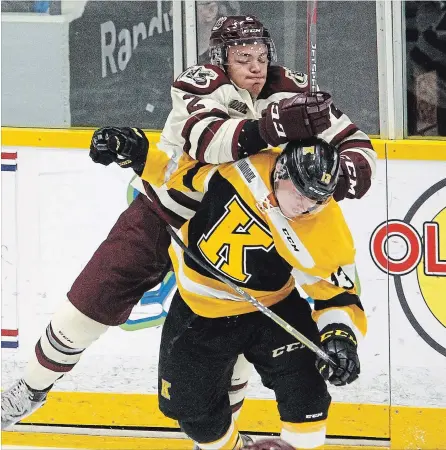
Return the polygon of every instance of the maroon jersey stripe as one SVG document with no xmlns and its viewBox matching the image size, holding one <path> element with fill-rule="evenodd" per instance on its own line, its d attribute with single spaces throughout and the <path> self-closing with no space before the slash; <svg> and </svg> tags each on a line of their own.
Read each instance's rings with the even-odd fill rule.
<svg viewBox="0 0 446 450">
<path fill-rule="evenodd" d="M 196 159 L 201 162 L 206 163 L 205 154 L 207 149 L 209 145 L 220 128 L 225 122 L 225 120 L 217 120 L 219 121 L 212 122 L 202 133 L 198 141 L 197 146 L 197 150 Z"/>
<path fill-rule="evenodd" d="M 150 185 L 150 184 L 143 180 L 143 184 L 147 195 L 151 201 L 149 204 L 153 211 L 154 211 L 164 220 L 170 225 L 175 228 L 180 228 L 187 220 L 175 213 L 171 210 L 163 205 L 158 197 Z"/>
<path fill-rule="evenodd" d="M 354 124 L 350 124 L 350 125 L 336 135 L 334 137 L 331 141 L 330 144 L 337 146 L 344 139 L 352 135 L 358 131 L 359 131 L 356 125 Z"/>
<path fill-rule="evenodd" d="M 210 117 L 214 117 L 217 119 L 228 119 L 231 117 L 224 112 L 215 108 L 208 112 L 198 113 L 190 117 L 186 122 L 184 126 L 181 134 L 185 141 L 183 148 L 184 151 L 189 154 L 191 149 L 192 145 L 190 141 L 190 137 L 193 127 L 202 120 Z"/>
<path fill-rule="evenodd" d="M 339 152 L 341 152 L 348 149 L 355 148 L 366 148 L 372 150 L 373 150 L 373 147 L 370 141 L 362 140 L 350 140 L 339 145 Z"/>
<path fill-rule="evenodd" d="M 182 206 L 183 206 L 194 211 L 198 211 L 197 210 L 200 205 L 200 202 L 189 197 L 183 193 L 174 189 L 170 189 L 166 192 L 173 200 Z"/>
</svg>

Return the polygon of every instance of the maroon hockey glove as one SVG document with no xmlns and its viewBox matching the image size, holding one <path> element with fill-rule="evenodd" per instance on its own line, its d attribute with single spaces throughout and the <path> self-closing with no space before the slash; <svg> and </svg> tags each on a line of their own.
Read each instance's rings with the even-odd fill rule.
<svg viewBox="0 0 446 450">
<path fill-rule="evenodd" d="M 285 441 L 278 438 L 274 439 L 262 439 L 255 442 L 249 445 L 242 447 L 242 450 L 295 450 L 295 447 L 292 446 Z"/>
<path fill-rule="evenodd" d="M 138 175 L 142 173 L 147 156 L 149 145 L 148 141 L 143 131 L 138 128 L 120 127 L 104 127 L 95 131 L 93 135 L 90 147 L 90 156 L 94 162 L 107 166 L 112 162 L 116 162 L 120 167 L 127 168 L 133 168 Z"/>
<path fill-rule="evenodd" d="M 326 130 L 331 125 L 330 118 L 330 106 L 332 102 L 330 94 L 322 92 L 318 92 L 314 94 L 300 93 L 288 99 L 283 99 L 278 102 L 271 103 L 262 113 L 262 117 L 259 121 L 259 128 L 262 139 L 270 145 L 275 146 L 286 143 L 290 141 L 310 138 Z"/>
<path fill-rule="evenodd" d="M 338 364 L 338 368 L 334 368 L 318 356 L 315 365 L 325 380 L 327 380 L 332 384 L 338 386 L 349 384 L 358 378 L 360 371 L 360 364 L 357 352 L 357 342 L 355 334 L 347 325 L 339 323 L 333 323 L 321 329 L 321 347 L 325 352 L 329 356 Z"/>
<path fill-rule="evenodd" d="M 334 194 L 334 198 L 337 202 L 345 198 L 354 199 L 352 198 L 361 199 L 367 192 L 371 185 L 371 179 L 372 173 L 370 165 L 365 157 L 361 153 L 353 151 L 346 150 L 340 153 L 340 165 L 341 169 L 339 179 Z"/>
</svg>

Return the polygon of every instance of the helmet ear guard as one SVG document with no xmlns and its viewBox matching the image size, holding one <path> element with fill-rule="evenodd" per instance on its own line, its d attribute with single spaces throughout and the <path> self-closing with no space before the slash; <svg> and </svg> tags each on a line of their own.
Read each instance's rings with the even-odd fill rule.
<svg viewBox="0 0 446 450">
<path fill-rule="evenodd" d="M 277 55 L 275 46 L 268 29 L 254 16 L 229 16 L 227 17 L 220 17 L 216 22 L 211 32 L 209 52 L 211 64 L 217 65 L 223 68 L 227 64 L 228 56 L 228 48 L 234 46 L 241 46 L 261 44 L 266 44 L 268 51 L 268 60 L 273 62 L 277 60 Z"/>
</svg>

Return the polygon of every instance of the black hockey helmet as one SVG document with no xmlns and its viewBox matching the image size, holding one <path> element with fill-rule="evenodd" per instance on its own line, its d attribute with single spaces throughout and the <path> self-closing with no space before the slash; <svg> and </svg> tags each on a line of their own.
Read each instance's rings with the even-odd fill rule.
<svg viewBox="0 0 446 450">
<path fill-rule="evenodd" d="M 211 32 L 209 50 L 211 63 L 222 67 L 227 64 L 227 53 L 228 47 L 240 45 L 255 44 L 265 44 L 268 49 L 268 61 L 276 61 L 277 57 L 274 43 L 267 28 L 254 16 L 223 16 L 218 19 L 214 25 Z"/>
<path fill-rule="evenodd" d="M 337 184 L 339 176 L 339 155 L 336 148 L 321 139 L 315 137 L 307 140 L 289 142 L 277 159 L 273 178 L 276 197 L 283 212 L 285 200 L 288 204 L 287 212 L 292 208 L 296 215 L 308 213 L 317 210 L 319 205 L 324 205 L 331 199 Z M 293 209 L 292 204 L 299 199 L 300 206 Z"/>
</svg>

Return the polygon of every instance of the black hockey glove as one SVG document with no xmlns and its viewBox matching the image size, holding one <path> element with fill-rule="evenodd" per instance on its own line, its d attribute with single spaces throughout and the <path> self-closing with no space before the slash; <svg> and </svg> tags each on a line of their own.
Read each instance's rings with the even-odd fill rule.
<svg viewBox="0 0 446 450">
<path fill-rule="evenodd" d="M 321 347 L 338 365 L 337 369 L 332 367 L 329 364 L 317 356 L 316 366 L 319 371 L 325 380 L 327 380 L 332 384 L 338 386 L 349 384 L 358 378 L 360 371 L 360 364 L 357 352 L 357 342 L 356 337 L 352 330 L 346 325 L 339 323 L 333 323 L 325 327 L 321 332 Z"/>
<path fill-rule="evenodd" d="M 107 166 L 115 161 L 120 167 L 127 168 L 133 168 L 138 175 L 142 174 L 148 153 L 149 145 L 148 141 L 142 129 L 125 127 L 120 128 L 116 127 L 105 127 L 94 131 L 90 147 L 90 157 L 95 162 Z"/>
</svg>

